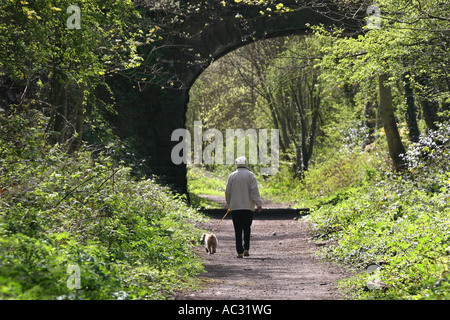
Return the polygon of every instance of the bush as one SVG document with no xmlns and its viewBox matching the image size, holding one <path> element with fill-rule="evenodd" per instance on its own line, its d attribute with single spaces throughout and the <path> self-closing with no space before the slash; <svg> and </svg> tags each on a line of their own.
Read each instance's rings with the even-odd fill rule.
<svg viewBox="0 0 450 320">
<path fill-rule="evenodd" d="M 337 262 L 353 266 L 358 270 L 364 271 L 369 264 L 378 264 L 380 268 L 378 274 L 380 284 L 375 291 L 368 286 L 369 274 L 363 272 L 352 278 L 346 285 L 350 295 L 357 298 L 398 299 L 450 299 L 450 201 L 450 175 L 448 164 L 450 153 L 448 142 L 441 137 L 449 138 L 447 126 L 442 126 L 440 131 L 423 138 L 419 143 L 411 146 L 408 151 L 409 171 L 403 175 L 389 174 L 377 174 L 360 186 L 357 192 L 353 192 L 345 199 L 335 204 L 327 204 L 312 214 L 312 219 L 316 224 L 316 236 L 336 240 L 334 245 L 328 247 L 321 253 L 327 258 Z M 440 142 L 433 145 L 431 137 L 439 137 Z"/>
<path fill-rule="evenodd" d="M 195 228 L 192 223 L 201 219 L 199 214 L 185 204 L 183 200 L 151 179 L 135 181 L 130 175 L 130 168 L 116 163 L 100 152 L 94 159 L 89 151 L 82 150 L 73 154 L 65 154 L 63 146 L 48 147 L 42 140 L 46 135 L 42 128 L 35 125 L 40 122 L 41 115 L 36 113 L 25 116 L 16 113 L 1 118 L 2 124 L 0 138 L 1 153 L 0 198 L 0 299 L 161 299 L 170 297 L 171 292 L 186 285 L 186 281 L 203 269 L 192 251 L 192 247 L 200 236 L 201 231 Z M 68 289 L 67 282 L 73 274 L 67 268 L 73 265 L 80 267 L 81 289 Z"/>
</svg>

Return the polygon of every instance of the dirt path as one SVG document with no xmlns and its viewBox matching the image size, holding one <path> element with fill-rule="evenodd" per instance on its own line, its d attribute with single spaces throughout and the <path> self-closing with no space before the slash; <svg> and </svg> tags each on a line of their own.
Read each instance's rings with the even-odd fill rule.
<svg viewBox="0 0 450 320">
<path fill-rule="evenodd" d="M 217 253 L 213 255 L 209 255 L 201 248 L 198 253 L 204 258 L 206 272 L 201 276 L 205 287 L 200 290 L 176 294 L 176 299 L 195 300 L 216 300 L 239 299 L 267 300 L 278 299 L 284 300 L 333 299 L 343 298 L 336 288 L 337 281 L 349 275 L 343 270 L 335 267 L 320 260 L 315 256 L 318 246 L 311 241 L 311 225 L 303 219 L 294 219 L 299 216 L 290 212 L 277 212 L 273 209 L 267 209 L 259 214 L 255 212 L 252 230 L 250 256 L 243 259 L 236 258 L 233 226 L 231 217 L 227 216 L 215 231 L 219 243 Z M 220 220 L 226 210 L 222 214 L 217 214 L 202 227 L 210 230 Z"/>
</svg>

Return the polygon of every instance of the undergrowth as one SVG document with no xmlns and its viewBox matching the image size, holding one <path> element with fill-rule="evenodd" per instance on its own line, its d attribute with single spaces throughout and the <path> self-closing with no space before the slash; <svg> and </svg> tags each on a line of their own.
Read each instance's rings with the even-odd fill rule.
<svg viewBox="0 0 450 320">
<path fill-rule="evenodd" d="M 316 225 L 316 238 L 329 240 L 332 245 L 326 247 L 322 253 L 324 257 L 340 264 L 354 267 L 358 272 L 343 285 L 349 297 L 355 299 L 450 299 L 450 183 L 449 156 L 450 126 L 442 126 L 438 131 L 422 137 L 420 142 L 410 146 L 406 156 L 409 166 L 408 170 L 401 174 L 391 174 L 388 168 L 379 168 L 370 172 L 353 190 L 327 203 L 320 203 L 309 219 Z M 376 271 L 366 272 L 369 265 L 375 265 Z"/>
<path fill-rule="evenodd" d="M 191 278 L 202 270 L 202 266 L 194 254 L 192 248 L 201 234 L 192 222 L 202 220 L 196 210 L 187 206 L 183 200 L 151 179 L 135 180 L 130 173 L 130 168 L 114 161 L 103 151 L 94 155 L 85 149 L 74 153 L 67 153 L 63 145 L 49 146 L 45 143 L 47 136 L 44 126 L 46 119 L 37 111 L 27 111 L 25 115 L 18 112 L 0 116 L 0 299 L 168 299 L 173 291 L 188 285 Z M 80 275 L 72 273 L 74 266 L 79 267 Z"/>
</svg>

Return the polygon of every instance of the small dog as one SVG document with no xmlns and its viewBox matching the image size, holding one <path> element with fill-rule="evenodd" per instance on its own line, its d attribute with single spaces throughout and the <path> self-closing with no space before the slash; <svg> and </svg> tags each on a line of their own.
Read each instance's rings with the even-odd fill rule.
<svg viewBox="0 0 450 320">
<path fill-rule="evenodd" d="M 218 242 L 217 237 L 212 233 L 204 233 L 201 238 L 201 243 L 205 245 L 205 249 L 207 253 L 212 254 L 214 254 L 216 251 L 217 246 Z"/>
</svg>

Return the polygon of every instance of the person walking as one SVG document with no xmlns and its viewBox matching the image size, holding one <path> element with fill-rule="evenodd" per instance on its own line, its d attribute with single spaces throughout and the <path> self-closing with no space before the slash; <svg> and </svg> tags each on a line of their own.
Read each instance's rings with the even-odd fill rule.
<svg viewBox="0 0 450 320">
<path fill-rule="evenodd" d="M 227 182 L 225 193 L 226 201 L 231 213 L 235 232 L 236 250 L 238 254 L 237 258 L 243 258 L 243 256 L 249 256 L 251 227 L 253 219 L 253 213 L 255 209 L 255 204 L 257 207 L 257 211 L 261 212 L 262 208 L 262 204 L 257 183 L 255 176 L 248 168 L 248 160 L 244 157 L 239 157 L 235 160 L 236 170 L 229 175 Z"/>
</svg>

